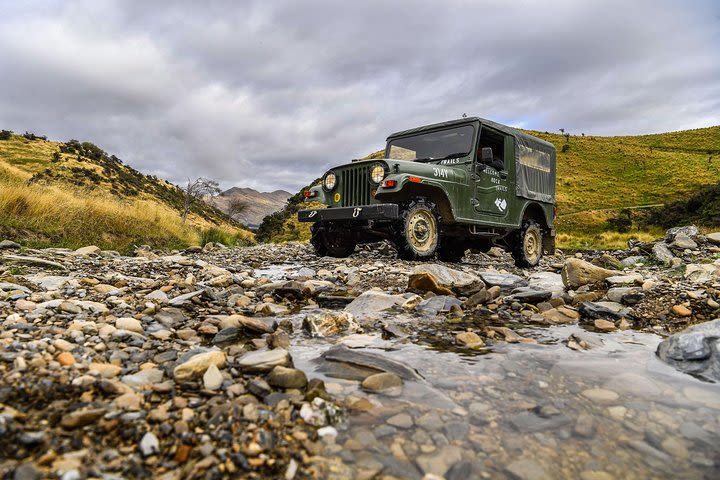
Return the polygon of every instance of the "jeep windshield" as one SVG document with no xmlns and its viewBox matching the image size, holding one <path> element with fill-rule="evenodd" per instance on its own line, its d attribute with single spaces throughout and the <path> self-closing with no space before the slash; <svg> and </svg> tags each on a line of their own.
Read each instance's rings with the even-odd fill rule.
<svg viewBox="0 0 720 480">
<path fill-rule="evenodd" d="M 386 150 L 386 158 L 414 161 L 431 161 L 466 156 L 472 149 L 472 145 L 474 129 L 472 125 L 465 125 L 442 130 L 419 133 L 415 135 L 407 136 L 390 140 Z"/>
</svg>

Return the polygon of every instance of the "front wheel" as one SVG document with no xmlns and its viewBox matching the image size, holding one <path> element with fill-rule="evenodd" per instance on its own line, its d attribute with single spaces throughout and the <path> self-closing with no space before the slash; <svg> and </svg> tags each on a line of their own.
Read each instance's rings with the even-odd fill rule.
<svg viewBox="0 0 720 480">
<path fill-rule="evenodd" d="M 312 235 L 310 242 L 314 248 L 315 252 L 318 256 L 327 256 L 339 258 L 344 258 L 349 256 L 354 252 L 356 245 L 356 241 L 353 235 L 349 231 L 336 228 L 328 227 L 318 224 L 314 224 L 311 229 Z"/>
<path fill-rule="evenodd" d="M 542 231 L 538 224 L 532 220 L 525 220 L 520 230 L 515 235 L 512 247 L 512 253 L 516 266 L 523 268 L 532 267 L 537 266 L 542 255 Z"/>
<path fill-rule="evenodd" d="M 435 212 L 434 204 L 422 200 L 410 204 L 402 211 L 401 230 L 395 243 L 398 251 L 398 255 L 401 259 L 412 260 L 426 259 L 432 257 L 437 251 L 439 239 L 439 217 Z"/>
</svg>

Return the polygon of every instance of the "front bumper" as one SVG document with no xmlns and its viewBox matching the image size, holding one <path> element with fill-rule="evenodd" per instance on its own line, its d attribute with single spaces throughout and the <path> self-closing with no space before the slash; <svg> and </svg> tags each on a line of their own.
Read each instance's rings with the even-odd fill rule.
<svg viewBox="0 0 720 480">
<path fill-rule="evenodd" d="M 303 222 L 333 221 L 352 220 L 367 220 L 390 219 L 397 219 L 399 216 L 399 209 L 397 204 L 377 204 L 355 207 L 328 208 L 304 210 L 298 211 L 298 221 Z"/>
</svg>

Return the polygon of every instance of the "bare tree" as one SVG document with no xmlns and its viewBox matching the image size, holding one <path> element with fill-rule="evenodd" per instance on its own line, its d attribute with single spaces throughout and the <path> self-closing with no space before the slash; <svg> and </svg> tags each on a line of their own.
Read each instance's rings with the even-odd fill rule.
<svg viewBox="0 0 720 480">
<path fill-rule="evenodd" d="M 239 198 L 235 197 L 230 199 L 227 209 L 227 213 L 230 218 L 234 218 L 235 216 L 240 214 L 244 212 L 248 207 L 247 203 Z"/>
<path fill-rule="evenodd" d="M 197 200 L 205 196 L 218 194 L 220 191 L 218 182 L 213 180 L 201 177 L 193 181 L 189 177 L 186 188 L 183 189 L 184 199 L 184 203 L 183 210 L 181 215 L 182 223 L 186 221 L 187 216 L 193 203 Z"/>
</svg>

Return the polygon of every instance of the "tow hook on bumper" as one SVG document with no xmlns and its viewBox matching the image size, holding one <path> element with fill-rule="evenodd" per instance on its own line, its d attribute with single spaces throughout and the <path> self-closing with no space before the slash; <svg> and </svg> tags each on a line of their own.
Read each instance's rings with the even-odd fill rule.
<svg viewBox="0 0 720 480">
<path fill-rule="evenodd" d="M 354 207 L 328 208 L 309 210 L 299 210 L 297 219 L 301 222 L 313 222 L 324 221 L 347 220 L 396 219 L 399 217 L 399 209 L 397 204 L 378 204 L 374 205 L 370 205 Z"/>
</svg>

